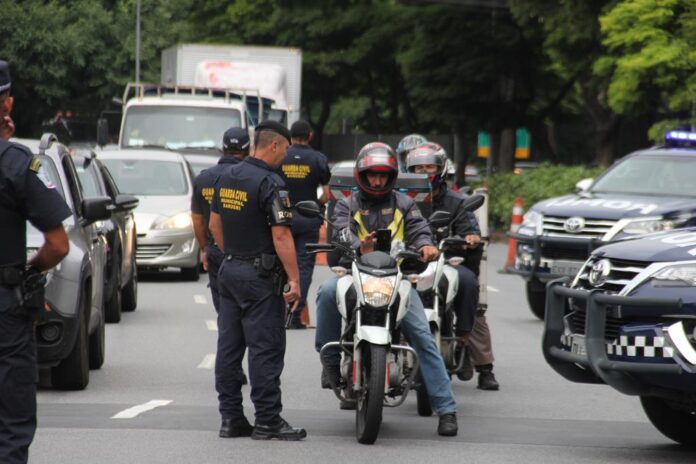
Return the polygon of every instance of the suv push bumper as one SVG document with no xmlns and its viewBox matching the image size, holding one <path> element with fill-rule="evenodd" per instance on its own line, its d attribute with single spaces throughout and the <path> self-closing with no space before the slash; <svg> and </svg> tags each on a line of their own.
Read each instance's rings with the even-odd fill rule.
<svg viewBox="0 0 696 464">
<path fill-rule="evenodd" d="M 604 383 L 625 394 L 632 395 L 645 395 L 656 394 L 657 387 L 640 380 L 643 374 L 658 375 L 674 375 L 692 371 L 692 367 L 681 358 L 679 349 L 668 335 L 665 341 L 673 347 L 675 363 L 630 362 L 608 359 L 606 339 L 606 320 L 608 314 L 621 318 L 621 306 L 629 306 L 640 314 L 652 318 L 677 314 L 683 303 L 679 299 L 663 299 L 609 295 L 600 292 L 567 288 L 568 278 L 552 281 L 547 286 L 546 312 L 542 347 L 544 356 L 548 364 L 557 372 L 570 381 L 582 383 Z M 585 353 L 575 353 L 565 350 L 561 342 L 564 331 L 564 317 L 568 297 L 585 304 L 586 316 L 585 331 Z"/>
<path fill-rule="evenodd" d="M 567 273 L 553 272 L 554 265 L 558 262 L 576 262 L 578 267 L 582 265 L 593 250 L 607 243 L 597 238 L 589 239 L 579 239 L 568 237 L 550 237 L 542 235 L 531 236 L 508 232 L 506 236 L 517 241 L 517 247 L 515 251 L 516 262 L 513 268 L 508 269 L 508 273 L 520 275 L 528 280 L 537 279 L 548 281 L 569 276 L 575 273 Z M 557 259 L 543 257 L 543 250 L 548 247 L 563 248 L 585 251 L 586 257 L 580 261 L 569 259 Z M 521 256 L 520 245 L 529 247 L 531 251 L 525 256 Z"/>
</svg>

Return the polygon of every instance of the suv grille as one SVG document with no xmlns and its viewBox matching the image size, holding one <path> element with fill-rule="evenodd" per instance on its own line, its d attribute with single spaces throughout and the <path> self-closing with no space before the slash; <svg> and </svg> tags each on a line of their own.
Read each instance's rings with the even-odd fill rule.
<svg viewBox="0 0 696 464">
<path fill-rule="evenodd" d="M 586 316 L 585 311 L 574 311 L 567 316 L 568 325 L 572 333 L 581 334 L 585 334 Z M 619 328 L 627 323 L 629 321 L 611 317 L 607 315 L 606 320 L 605 339 L 610 342 L 619 337 Z"/>
<path fill-rule="evenodd" d="M 142 245 L 138 244 L 136 251 L 136 260 L 153 259 L 158 257 L 166 253 L 172 245 L 167 244 L 161 245 Z"/>
<path fill-rule="evenodd" d="M 542 228 L 544 235 L 555 237 L 571 237 L 591 239 L 594 238 L 599 238 L 605 235 L 617 222 L 613 220 L 593 219 L 585 219 L 584 227 L 575 233 L 569 233 L 564 227 L 565 222 L 570 218 L 562 217 L 544 216 Z"/>
<path fill-rule="evenodd" d="M 649 263 L 634 261 L 610 259 L 610 272 L 607 278 L 601 286 L 592 286 L 589 281 L 589 274 L 593 266 L 598 260 L 595 259 L 587 263 L 583 268 L 580 273 L 576 287 L 588 289 L 598 288 L 608 293 L 617 294 L 623 290 L 623 289 L 633 278 L 647 267 Z"/>
</svg>

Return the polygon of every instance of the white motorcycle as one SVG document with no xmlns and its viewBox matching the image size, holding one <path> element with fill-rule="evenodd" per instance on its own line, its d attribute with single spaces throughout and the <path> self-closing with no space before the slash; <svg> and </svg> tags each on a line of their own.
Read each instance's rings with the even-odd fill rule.
<svg viewBox="0 0 696 464">
<path fill-rule="evenodd" d="M 376 441 L 381 424 L 383 407 L 397 407 L 404 402 L 413 384 L 418 371 L 418 358 L 414 349 L 407 345 L 392 343 L 400 340 L 399 325 L 407 313 L 412 283 L 404 279 L 398 263 L 402 259 L 419 259 L 420 253 L 398 248 L 390 255 L 391 233 L 386 229 L 378 231 L 375 251 L 358 257 L 353 249 L 341 241 L 324 244 L 307 244 L 307 252 L 338 251 L 351 261 L 351 268 L 337 267 L 331 268 L 339 277 L 337 288 L 337 304 L 344 323 L 340 341 L 327 343 L 320 351 L 320 358 L 323 364 L 326 350 L 339 349 L 343 355 L 341 366 L 341 386 L 333 391 L 339 400 L 356 404 L 356 436 L 360 443 L 371 444 Z M 300 214 L 310 217 L 320 216 L 320 211 L 315 202 L 298 202 L 295 208 Z"/>
</svg>

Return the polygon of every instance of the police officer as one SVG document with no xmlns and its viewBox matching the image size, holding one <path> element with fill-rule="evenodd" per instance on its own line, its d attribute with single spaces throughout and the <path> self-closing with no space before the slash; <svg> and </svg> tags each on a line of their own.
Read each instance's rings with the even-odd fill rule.
<svg viewBox="0 0 696 464">
<path fill-rule="evenodd" d="M 275 121 L 264 121 L 255 128 L 254 154 L 224 173 L 216 182 L 209 227 L 215 241 L 225 254 L 219 273 L 218 287 L 220 292 L 219 331 L 216 365 L 219 407 L 222 418 L 220 435 L 228 437 L 250 436 L 254 439 L 300 440 L 306 436 L 306 430 L 292 427 L 281 417 L 280 376 L 284 367 L 285 339 L 285 303 L 296 309 L 300 295 L 299 274 L 291 231 L 292 216 L 288 193 L 280 176 L 274 172 L 285 157 L 290 141 L 289 130 Z M 243 414 L 241 387 L 241 364 L 246 347 L 249 351 L 249 375 L 251 386 L 251 398 L 255 406 L 256 420 L 253 429 Z"/>
<path fill-rule="evenodd" d="M 62 197 L 55 190 L 47 188 L 37 175 L 41 163 L 27 148 L 3 139 L 0 143 L 0 245 L 0 462 L 5 464 L 26 463 L 28 459 L 28 450 L 36 430 L 36 396 L 37 370 L 33 327 L 35 311 L 41 308 L 44 303 L 35 301 L 30 306 L 28 291 L 30 282 L 36 282 L 41 273 L 55 266 L 68 252 L 68 239 L 61 222 L 72 214 Z M 0 60 L 0 106 L 7 117 L 12 108 L 11 85 L 8 63 Z M 26 270 L 26 220 L 43 233 L 45 242 L 36 255 L 30 259 Z M 40 296 L 43 282 L 38 279 Z M 29 290 L 37 291 L 37 286 Z"/>
<path fill-rule="evenodd" d="M 326 155 L 312 149 L 309 144 L 313 135 L 309 123 L 300 119 L 292 124 L 290 131 L 292 143 L 281 166 L 281 174 L 284 180 L 293 205 L 298 202 L 308 200 L 317 201 L 317 188 L 321 185 L 323 192 L 318 201 L 322 204 L 326 203 L 329 193 L 328 184 L 330 176 L 330 172 Z M 306 302 L 307 295 L 311 284 L 316 255 L 306 252 L 305 247 L 306 243 L 317 243 L 319 236 L 319 230 L 322 224 L 321 219 L 304 217 L 298 214 L 293 216 L 292 227 L 292 233 L 295 244 L 300 274 L 301 297 L 298 306 L 299 310 L 294 312 L 288 328 L 293 329 L 306 329 L 300 317 Z"/>
<path fill-rule="evenodd" d="M 195 235 L 201 251 L 201 261 L 205 270 L 208 271 L 210 288 L 216 313 L 219 309 L 219 293 L 217 283 L 217 274 L 223 258 L 222 253 L 213 240 L 208 229 L 210 214 L 210 205 L 213 195 L 215 182 L 219 176 L 231 166 L 240 162 L 249 155 L 250 139 L 246 129 L 239 127 L 232 127 L 223 134 L 222 149 L 223 154 L 218 161 L 217 165 L 204 170 L 194 179 L 194 191 L 191 202 L 192 219 Z"/>
</svg>

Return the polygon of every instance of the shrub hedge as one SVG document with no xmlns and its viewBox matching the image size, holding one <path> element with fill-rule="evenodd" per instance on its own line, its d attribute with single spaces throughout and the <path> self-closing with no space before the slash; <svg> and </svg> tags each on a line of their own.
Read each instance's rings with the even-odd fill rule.
<svg viewBox="0 0 696 464">
<path fill-rule="evenodd" d="M 545 199 L 574 192 L 576 183 L 585 178 L 595 178 L 604 171 L 604 168 L 589 168 L 582 166 L 566 166 L 544 163 L 533 169 L 526 170 L 519 174 L 509 173 L 492 175 L 490 179 L 482 181 L 479 185 L 488 184 L 490 197 L 489 214 L 490 225 L 493 230 L 504 231 L 509 229 L 513 205 L 516 197 L 523 197 L 525 212 L 536 203 Z"/>
</svg>

